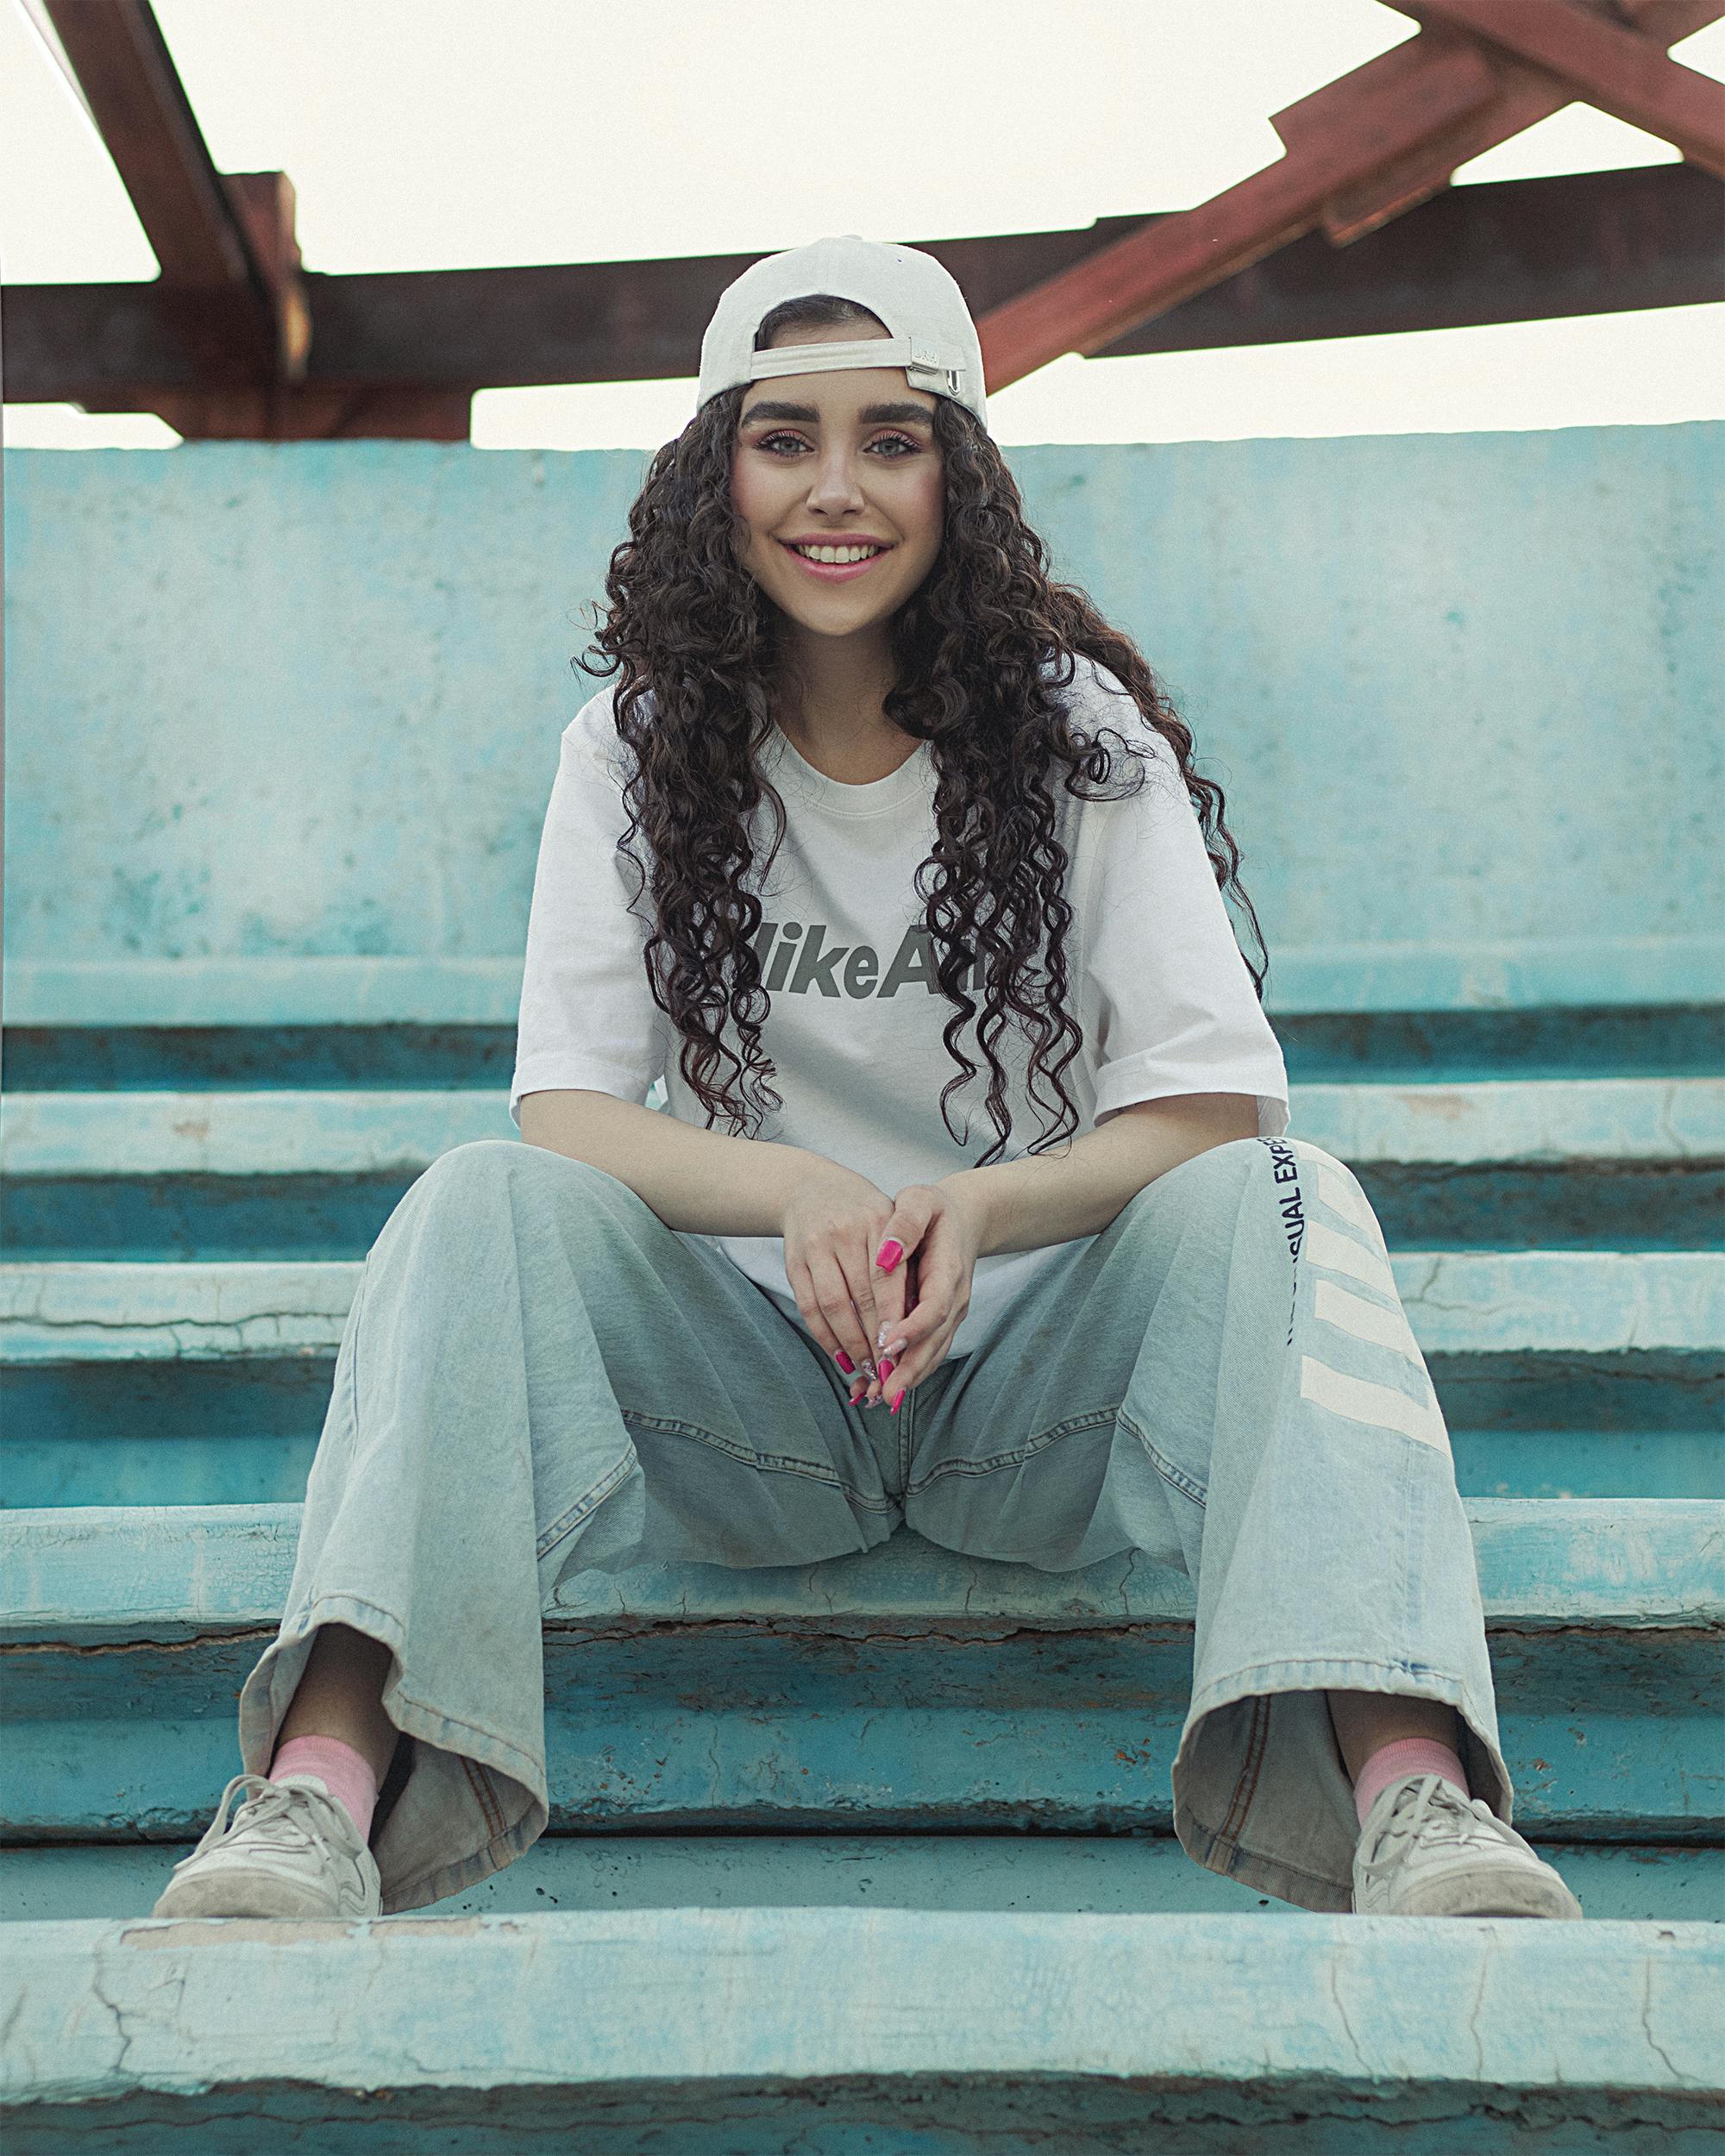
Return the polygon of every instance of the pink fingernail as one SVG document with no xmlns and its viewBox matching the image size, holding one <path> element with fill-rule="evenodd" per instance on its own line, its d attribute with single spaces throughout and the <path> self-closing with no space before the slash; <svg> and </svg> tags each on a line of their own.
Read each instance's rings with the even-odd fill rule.
<svg viewBox="0 0 1725 2156">
<path fill-rule="evenodd" d="M 876 1264 L 879 1269 L 889 1272 L 903 1255 L 902 1244 L 895 1238 L 888 1238 L 882 1244 L 877 1255 Z"/>
<path fill-rule="evenodd" d="M 890 1412 L 895 1414 L 899 1410 L 900 1405 L 905 1395 L 903 1389 L 899 1392 L 894 1398 Z"/>
<path fill-rule="evenodd" d="M 894 1366 L 894 1362 L 889 1358 L 883 1357 L 878 1366 L 880 1378 L 883 1382 L 891 1374 Z"/>
<path fill-rule="evenodd" d="M 835 1359 L 841 1369 L 848 1375 L 854 1374 L 855 1366 L 844 1350 L 835 1351 Z"/>
</svg>

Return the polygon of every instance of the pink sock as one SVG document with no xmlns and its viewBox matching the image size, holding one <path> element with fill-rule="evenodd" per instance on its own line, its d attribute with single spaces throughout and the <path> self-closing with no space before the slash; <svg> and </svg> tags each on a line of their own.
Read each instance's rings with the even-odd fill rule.
<svg viewBox="0 0 1725 2156">
<path fill-rule="evenodd" d="M 1393 1741 L 1377 1749 L 1365 1761 L 1355 1783 L 1357 1814 L 1362 1827 L 1374 1801 L 1390 1783 L 1414 1773 L 1437 1773 L 1455 1785 L 1465 1798 L 1471 1794 L 1464 1766 L 1456 1752 L 1436 1740 L 1412 1737 Z"/>
<path fill-rule="evenodd" d="M 379 1792 L 379 1781 L 367 1760 L 357 1750 L 334 1738 L 316 1735 L 294 1738 L 279 1746 L 267 1777 L 278 1782 L 288 1774 L 303 1773 L 317 1775 L 351 1815 L 363 1844 L 367 1839 Z"/>
</svg>

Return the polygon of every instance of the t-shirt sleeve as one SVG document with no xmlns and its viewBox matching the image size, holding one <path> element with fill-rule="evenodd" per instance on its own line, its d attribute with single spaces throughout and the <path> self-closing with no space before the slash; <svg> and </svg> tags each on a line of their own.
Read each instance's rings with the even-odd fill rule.
<svg viewBox="0 0 1725 2156">
<path fill-rule="evenodd" d="M 640 1105 L 664 1070 L 668 1022 L 651 995 L 643 962 L 652 895 L 646 890 L 630 909 L 642 876 L 616 845 L 629 823 L 619 780 L 580 715 L 565 731 L 540 843 L 527 933 L 510 1113 L 519 1127 L 521 1099 L 530 1091 L 569 1088 L 595 1089 Z M 647 841 L 637 833 L 630 849 L 646 862 Z"/>
<path fill-rule="evenodd" d="M 1095 1032 L 1095 1123 L 1136 1102 L 1195 1093 L 1233 1093 L 1256 1098 L 1261 1136 L 1280 1136 L 1289 1126 L 1288 1084 L 1283 1055 L 1236 939 L 1175 754 L 1160 735 L 1141 719 L 1134 726 L 1109 722 L 1151 754 L 1141 793 L 1093 808 L 1102 820 L 1089 895 L 1085 985 Z"/>
</svg>

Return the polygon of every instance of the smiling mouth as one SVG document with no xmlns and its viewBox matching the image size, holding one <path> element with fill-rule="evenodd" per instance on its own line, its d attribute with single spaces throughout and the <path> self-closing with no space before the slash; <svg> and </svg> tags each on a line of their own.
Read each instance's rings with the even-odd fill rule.
<svg viewBox="0 0 1725 2156">
<path fill-rule="evenodd" d="M 792 542 L 779 542 L 781 545 L 808 571 L 828 580 L 849 579 L 865 571 L 892 548 L 886 547 L 875 547 L 850 559 L 834 561 L 820 559 Z"/>
</svg>

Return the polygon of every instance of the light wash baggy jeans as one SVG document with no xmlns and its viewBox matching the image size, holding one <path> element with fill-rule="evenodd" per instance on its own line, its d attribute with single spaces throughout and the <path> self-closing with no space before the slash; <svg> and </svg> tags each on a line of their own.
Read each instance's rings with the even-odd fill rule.
<svg viewBox="0 0 1725 2156">
<path fill-rule="evenodd" d="M 1098 1235 L 1069 1242 L 967 1355 L 941 1363 L 893 1415 L 850 1407 L 847 1381 L 823 1350 L 713 1245 L 673 1231 L 622 1181 L 524 1141 L 468 1142 L 437 1158 L 402 1198 L 368 1254 L 342 1341 L 281 1627 L 241 1689 L 238 1733 L 244 1771 L 264 1774 L 319 1625 L 337 1620 L 388 1645 L 384 1710 L 411 1739 L 410 1769 L 373 1836 L 386 1914 L 439 1901 L 488 1876 L 530 1847 L 548 1822 L 542 1616 L 564 1575 L 656 1560 L 794 1566 L 875 1545 L 901 1521 L 948 1549 L 1064 1572 L 1135 1549 L 1195 1583 L 1195 1681 L 1171 1777 L 1175 1832 L 1192 1858 L 1258 1890 L 1312 1909 L 1348 1908 L 1357 1816 L 1323 1694 L 1331 1688 L 1419 1695 L 1456 1707 L 1471 1786 L 1507 1821 L 1514 1798 L 1502 1753 L 1473 1551 L 1440 1409 L 1399 1300 L 1376 1215 L 1349 1169 L 1298 1138 L 1248 1138 L 1213 1147 L 1154 1180 Z"/>
</svg>

